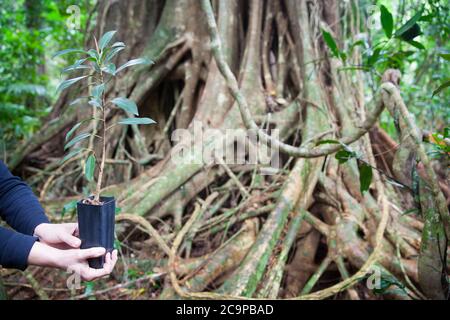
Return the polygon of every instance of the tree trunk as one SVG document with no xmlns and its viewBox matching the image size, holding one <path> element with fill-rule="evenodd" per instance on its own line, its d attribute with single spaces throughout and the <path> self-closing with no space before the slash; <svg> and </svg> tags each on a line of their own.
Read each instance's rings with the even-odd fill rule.
<svg viewBox="0 0 450 320">
<path fill-rule="evenodd" d="M 447 265 L 435 262 L 437 248 L 447 251 L 446 234 L 439 234 L 440 244 L 434 237 L 429 249 L 420 246 L 424 217 L 401 214 L 409 208 L 406 195 L 375 170 L 370 191 L 361 194 L 358 164 L 355 158 L 341 165 L 329 151 L 305 158 L 283 153 L 280 160 L 282 169 L 274 175 L 265 176 L 254 166 L 221 163 L 203 164 L 202 153 L 217 141 L 214 135 L 195 140 L 188 157 L 193 161 L 172 162 L 175 151 L 190 143 L 184 135 L 176 146 L 171 138 L 175 130 L 186 128 L 194 136 L 196 123 L 207 129 L 246 129 L 244 106 L 260 128 L 279 129 L 281 141 L 301 150 L 336 150 L 341 146 L 331 145 L 316 146 L 318 141 L 328 139 L 337 140 L 359 135 L 350 147 L 361 154 L 366 162 L 382 171 L 393 170 L 394 152 L 379 152 L 379 148 L 393 142 L 379 127 L 366 134 L 358 125 L 367 122 L 388 103 L 380 97 L 373 97 L 374 104 L 365 104 L 362 71 L 341 72 L 342 62 L 329 54 L 322 38 L 322 28 L 340 42 L 339 13 L 350 4 L 329 0 L 248 0 L 212 1 L 221 46 L 211 40 L 211 29 L 206 20 L 205 9 L 198 0 L 138 0 L 123 2 L 100 1 L 95 36 L 113 29 L 118 30 L 117 39 L 126 43 L 129 49 L 119 55 L 119 63 L 142 55 L 155 61 L 153 66 L 128 71 L 109 88 L 107 98 L 119 93 L 137 101 L 141 115 L 155 119 L 158 124 L 147 128 L 120 126 L 115 127 L 106 146 L 106 161 L 103 193 L 115 195 L 122 212 L 161 219 L 170 225 L 169 230 L 155 220 L 150 220 L 162 236 L 145 241 L 142 246 L 176 247 L 173 253 L 164 252 L 175 265 L 166 265 L 171 276 L 166 282 L 163 297 L 183 296 L 205 298 L 237 297 L 261 297 L 326 298 L 335 294 L 339 298 L 359 299 L 376 296 L 363 280 L 378 268 L 386 277 L 404 285 L 402 298 L 423 297 L 416 285 L 420 285 L 428 297 L 444 298 L 448 289 L 439 282 L 445 274 Z M 9 156 L 9 166 L 26 172 L 54 217 L 60 209 L 61 199 L 81 194 L 88 182 L 81 180 L 82 167 L 76 160 L 62 165 L 50 160 L 63 155 L 62 140 L 71 124 L 91 111 L 88 105 L 74 109 L 67 106 L 73 94 L 64 92 L 59 98 L 44 129 Z M 441 268 L 429 277 L 418 276 L 418 255 L 425 252 L 427 257 Z M 241 251 L 236 249 L 240 239 L 252 239 Z M 349 19 L 355 10 L 345 10 L 347 19 L 356 24 L 357 19 Z M 440 289 L 440 294 L 433 296 L 428 288 Z M 27 171 L 31 165 L 39 168 L 36 174 Z M 449 213 L 440 207 L 442 222 Z M 351 59 L 357 62 L 361 57 L 356 50 Z M 111 113 L 106 116 L 113 120 L 119 114 Z M 234 141 L 224 148 L 236 148 Z M 207 249 L 199 244 L 206 239 Z M 214 191 L 219 193 L 213 198 L 208 198 Z M 238 85 L 233 92 L 233 78 Z M 228 77 L 224 66 L 232 71 Z M 221 52 L 224 61 L 217 60 Z M 435 219 L 440 214 L 428 214 Z"/>
</svg>

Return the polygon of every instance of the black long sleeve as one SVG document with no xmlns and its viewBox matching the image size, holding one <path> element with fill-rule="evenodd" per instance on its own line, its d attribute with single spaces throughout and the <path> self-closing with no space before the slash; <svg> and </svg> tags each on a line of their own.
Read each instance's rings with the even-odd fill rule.
<svg viewBox="0 0 450 320">
<path fill-rule="evenodd" d="M 32 235 L 37 225 L 49 222 L 40 203 L 28 185 L 19 178 L 12 175 L 4 163 L 0 160 L 0 215 L 15 231 L 0 227 L 0 265 L 9 268 L 15 268 L 23 270 L 26 268 L 29 253 L 36 239 Z"/>
</svg>

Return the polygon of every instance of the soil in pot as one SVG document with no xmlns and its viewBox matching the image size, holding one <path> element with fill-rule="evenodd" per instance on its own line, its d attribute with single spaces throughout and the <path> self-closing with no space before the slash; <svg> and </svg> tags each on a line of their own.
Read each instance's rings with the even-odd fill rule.
<svg viewBox="0 0 450 320">
<path fill-rule="evenodd" d="M 77 203 L 77 210 L 79 229 L 79 235 L 82 242 L 80 248 L 85 249 L 95 247 L 104 247 L 108 253 L 113 250 L 114 242 L 115 210 L 115 201 L 114 197 L 100 197 L 100 204 L 92 204 L 85 200 L 82 200 Z M 102 269 L 105 261 L 105 256 L 102 257 L 94 258 L 88 260 L 90 268 Z"/>
</svg>

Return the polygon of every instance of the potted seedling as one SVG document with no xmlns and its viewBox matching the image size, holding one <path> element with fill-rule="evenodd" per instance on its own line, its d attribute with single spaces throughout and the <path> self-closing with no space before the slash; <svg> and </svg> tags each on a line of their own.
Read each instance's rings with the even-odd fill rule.
<svg viewBox="0 0 450 320">
<path fill-rule="evenodd" d="M 101 192 L 106 153 L 107 131 L 116 125 L 130 125 L 151 124 L 155 123 L 151 118 L 138 118 L 138 109 L 135 102 L 125 97 L 116 97 L 107 101 L 106 96 L 108 83 L 124 69 L 139 64 L 151 64 L 150 60 L 141 58 L 131 60 L 117 68 L 113 61 L 117 54 L 125 48 L 125 43 L 111 41 L 117 31 L 108 31 L 98 41 L 94 36 L 95 49 L 84 50 L 74 49 L 68 49 L 57 52 L 54 57 L 66 54 L 77 54 L 79 59 L 73 64 L 63 69 L 62 73 L 77 72 L 83 74 L 62 82 L 58 87 L 57 91 L 59 92 L 68 88 L 72 85 L 81 81 L 86 81 L 89 89 L 89 95 L 75 100 L 71 106 L 84 100 L 92 107 L 93 113 L 92 117 L 87 118 L 76 124 L 66 133 L 64 149 L 69 151 L 62 161 L 64 162 L 76 156 L 82 159 L 85 178 L 90 182 L 96 182 L 96 186 L 91 196 L 81 200 L 76 203 L 80 238 L 82 242 L 81 248 L 104 247 L 108 253 L 114 249 L 115 200 L 114 197 L 101 196 Z M 114 123 L 108 123 L 107 115 L 111 108 L 120 108 L 127 116 Z M 82 147 L 91 139 L 97 140 L 101 143 L 100 154 L 96 154 L 94 148 Z M 104 257 L 89 260 L 90 268 L 102 268 L 104 263 Z M 98 163 L 98 177 L 94 178 L 95 168 Z"/>
</svg>

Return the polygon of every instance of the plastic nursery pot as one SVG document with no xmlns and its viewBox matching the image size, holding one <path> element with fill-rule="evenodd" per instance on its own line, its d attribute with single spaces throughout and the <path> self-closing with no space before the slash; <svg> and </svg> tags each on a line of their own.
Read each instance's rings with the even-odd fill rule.
<svg viewBox="0 0 450 320">
<path fill-rule="evenodd" d="M 100 197 L 101 205 L 84 204 L 82 200 L 77 203 L 77 210 L 79 229 L 79 234 L 81 241 L 81 249 L 85 249 L 95 247 L 104 247 L 107 253 L 113 251 L 114 239 L 115 213 L 115 201 L 114 197 Z M 103 268 L 105 260 L 105 256 L 96 258 L 88 259 L 89 267 L 97 269 Z"/>
</svg>

